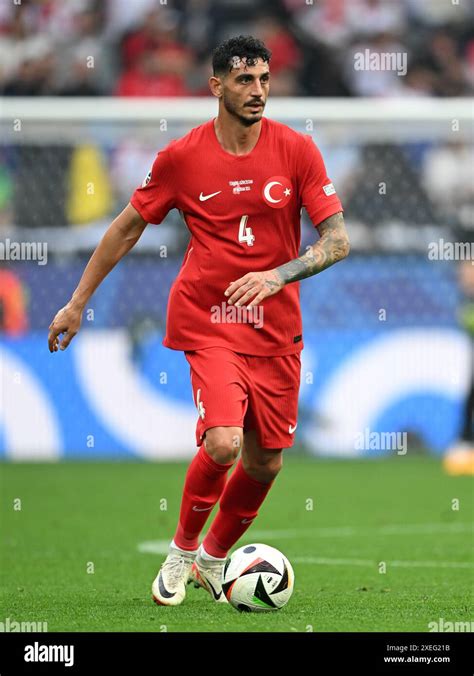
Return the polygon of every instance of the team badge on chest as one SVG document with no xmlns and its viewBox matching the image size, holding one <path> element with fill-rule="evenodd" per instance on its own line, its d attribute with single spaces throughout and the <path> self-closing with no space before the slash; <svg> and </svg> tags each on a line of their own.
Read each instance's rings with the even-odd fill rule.
<svg viewBox="0 0 474 676">
<path fill-rule="evenodd" d="M 293 196 L 293 188 L 289 179 L 282 176 L 274 176 L 266 181 L 262 191 L 262 195 L 264 200 L 268 206 L 279 209 L 284 207 L 289 203 Z"/>
</svg>

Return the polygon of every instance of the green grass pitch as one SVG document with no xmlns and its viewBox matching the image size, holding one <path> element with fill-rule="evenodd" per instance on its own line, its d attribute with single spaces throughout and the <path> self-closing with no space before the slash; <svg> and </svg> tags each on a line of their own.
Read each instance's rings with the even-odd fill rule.
<svg viewBox="0 0 474 676">
<path fill-rule="evenodd" d="M 164 556 L 159 553 L 174 533 L 186 463 L 116 463 L 0 464 L 2 606 L 0 620 L 48 622 L 48 631 L 249 631 L 318 632 L 429 631 L 429 622 L 471 621 L 472 559 L 472 479 L 444 475 L 439 460 L 420 456 L 399 456 L 386 459 L 349 461 L 317 460 L 286 451 L 284 466 L 255 522 L 236 546 L 252 542 L 264 542 L 282 550 L 293 564 L 296 580 L 294 594 L 285 608 L 275 613 L 241 614 L 226 604 L 215 604 L 204 590 L 189 587 L 185 602 L 177 608 L 157 607 L 150 599 L 150 585 Z"/>
</svg>

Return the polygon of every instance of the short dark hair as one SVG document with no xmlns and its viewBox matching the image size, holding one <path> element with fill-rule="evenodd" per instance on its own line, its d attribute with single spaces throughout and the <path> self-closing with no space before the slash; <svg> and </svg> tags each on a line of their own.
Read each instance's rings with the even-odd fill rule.
<svg viewBox="0 0 474 676">
<path fill-rule="evenodd" d="M 233 67 L 233 57 L 245 58 L 248 66 L 255 65 L 258 59 L 262 59 L 264 62 L 269 63 L 271 59 L 271 53 L 262 41 L 251 36 L 241 36 L 231 38 L 221 44 L 213 50 L 212 61 L 213 71 L 214 75 L 220 75 L 231 71 Z"/>
</svg>

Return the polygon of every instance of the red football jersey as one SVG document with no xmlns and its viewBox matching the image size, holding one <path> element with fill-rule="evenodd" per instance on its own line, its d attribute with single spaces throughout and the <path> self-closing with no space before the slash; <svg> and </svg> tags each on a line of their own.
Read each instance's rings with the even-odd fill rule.
<svg viewBox="0 0 474 676">
<path fill-rule="evenodd" d="M 288 284 L 276 294 L 265 299 L 258 308 L 247 309 L 228 305 L 224 293 L 229 284 L 249 272 L 273 269 L 299 256 L 301 208 L 305 207 L 314 225 L 343 209 L 327 173 L 321 154 L 310 136 L 301 134 L 280 123 L 263 118 L 257 146 L 247 155 L 235 156 L 225 151 L 219 143 L 212 120 L 194 129 L 159 152 L 143 185 L 132 195 L 131 204 L 148 223 L 160 224 L 171 209 L 178 208 L 191 234 L 191 238 L 179 273 L 171 288 L 168 303 L 166 335 L 162 343 L 172 349 L 188 351 L 214 346 L 226 347 L 240 353 L 261 356 L 281 356 L 301 351 L 303 344 L 298 282 Z"/>
</svg>

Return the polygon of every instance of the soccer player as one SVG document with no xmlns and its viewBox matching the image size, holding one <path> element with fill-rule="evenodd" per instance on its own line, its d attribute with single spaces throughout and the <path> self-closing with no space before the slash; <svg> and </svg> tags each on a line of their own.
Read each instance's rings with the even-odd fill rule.
<svg viewBox="0 0 474 676">
<path fill-rule="evenodd" d="M 196 440 L 198 449 L 186 472 L 178 526 L 166 557 L 151 588 L 157 604 L 177 605 L 184 601 L 187 581 L 205 588 L 217 602 L 226 601 L 221 588 L 221 576 L 227 553 L 253 522 L 282 465 L 282 450 L 292 446 L 297 423 L 297 409 L 300 374 L 300 355 L 303 345 L 298 281 L 321 272 L 349 254 L 349 244 L 339 199 L 327 174 L 321 154 L 311 138 L 263 116 L 270 86 L 270 53 L 259 39 L 242 36 L 228 40 L 214 51 L 210 91 L 219 101 L 218 115 L 160 151 L 142 186 L 136 190 L 126 208 L 112 223 L 93 254 L 69 303 L 57 313 L 49 329 L 49 351 L 66 348 L 80 327 L 83 310 L 92 293 L 117 262 L 134 246 L 148 223 L 160 224 L 172 208 L 179 209 L 191 235 L 180 271 L 170 290 L 164 346 L 184 352 L 190 367 L 191 384 L 198 413 Z M 304 206 L 319 232 L 319 239 L 300 257 L 300 215 Z M 201 545 L 198 538 L 213 508 L 219 501 L 219 509 Z M 228 472 L 242 452 L 229 479 Z"/>
</svg>

